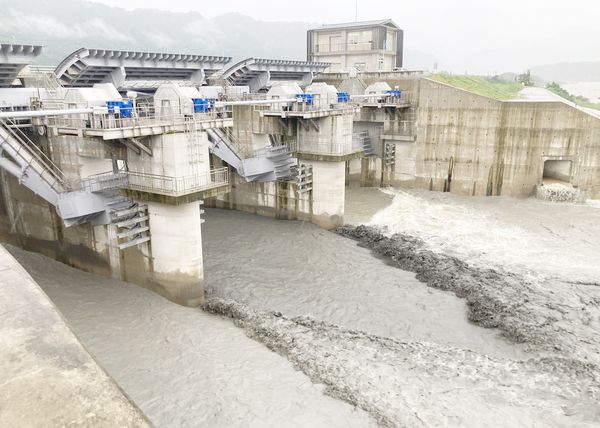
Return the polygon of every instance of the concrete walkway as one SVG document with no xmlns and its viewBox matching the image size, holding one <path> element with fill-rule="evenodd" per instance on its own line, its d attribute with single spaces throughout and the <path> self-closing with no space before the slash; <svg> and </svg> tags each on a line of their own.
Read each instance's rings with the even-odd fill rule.
<svg viewBox="0 0 600 428">
<path fill-rule="evenodd" d="M 130 401 L 107 374 L 97 364 L 80 343 L 55 307 L 37 284 L 4 247 L 0 246 L 0 426 L 5 428 L 26 427 L 82 426 L 87 427 L 146 427 L 151 426 L 144 416 Z"/>
</svg>

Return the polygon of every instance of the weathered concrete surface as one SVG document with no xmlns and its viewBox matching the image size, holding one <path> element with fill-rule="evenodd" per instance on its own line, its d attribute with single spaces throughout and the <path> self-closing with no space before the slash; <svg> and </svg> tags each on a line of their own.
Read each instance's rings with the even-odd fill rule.
<svg viewBox="0 0 600 428">
<path fill-rule="evenodd" d="M 4 248 L 0 247 L 0 427 L 13 427 L 84 426 L 89 427 L 146 427 L 150 426 L 144 415 L 135 407 L 107 374 L 103 371 L 75 337 L 56 308 L 29 275 Z"/>
<path fill-rule="evenodd" d="M 570 160 L 574 163 L 569 181 L 589 198 L 600 198 L 600 119 L 562 102 L 510 101 L 499 101 L 426 79 L 421 79 L 417 113 L 417 138 L 412 162 L 416 164 L 415 185 L 419 188 L 470 195 L 491 195 L 530 196 L 542 181 L 544 160 Z"/>
</svg>

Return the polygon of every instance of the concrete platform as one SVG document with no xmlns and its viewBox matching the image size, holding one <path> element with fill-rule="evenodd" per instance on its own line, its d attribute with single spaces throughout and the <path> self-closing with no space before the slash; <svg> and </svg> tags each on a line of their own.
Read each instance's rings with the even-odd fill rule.
<svg viewBox="0 0 600 428">
<path fill-rule="evenodd" d="M 0 245 L 0 426 L 5 428 L 20 427 L 48 427 L 71 426 L 96 427 L 147 427 L 152 426 L 146 418 L 88 353 L 72 332 L 54 305 L 29 275 L 7 251 Z"/>
</svg>

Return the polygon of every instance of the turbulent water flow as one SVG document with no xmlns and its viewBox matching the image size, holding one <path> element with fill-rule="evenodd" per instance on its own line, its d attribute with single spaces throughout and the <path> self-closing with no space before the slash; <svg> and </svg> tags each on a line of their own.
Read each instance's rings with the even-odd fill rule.
<svg viewBox="0 0 600 428">
<path fill-rule="evenodd" d="M 13 247 L 7 247 L 55 303 L 79 338 L 101 365 L 116 381 L 157 427 L 245 427 L 249 426 L 272 427 L 364 427 L 375 426 L 374 420 L 365 412 L 339 400 L 323 395 L 323 386 L 312 383 L 308 377 L 293 368 L 290 363 L 249 338 L 229 321 L 198 309 L 179 306 L 141 287 L 83 272 L 41 256 Z"/>
<path fill-rule="evenodd" d="M 380 228 L 388 235 L 400 233 L 421 238 L 429 249 L 468 261 L 470 265 L 486 267 L 495 266 L 532 278 L 552 278 L 567 281 L 597 282 L 600 277 L 600 214 L 598 201 L 591 201 L 587 204 L 563 204 L 532 199 L 520 199 L 505 197 L 465 197 L 446 193 L 419 191 L 409 192 L 390 189 L 384 191 L 392 200 L 391 204 L 380 210 L 367 221 L 352 221 L 353 225 L 364 224 Z M 353 205 L 360 196 L 349 192 L 349 205 Z"/>
<path fill-rule="evenodd" d="M 335 234 L 305 223 L 273 220 L 232 211 L 208 210 L 203 228 L 207 311 L 180 307 L 138 287 L 77 271 L 48 259 L 13 248 L 13 252 L 60 308 L 86 346 L 157 426 L 371 426 L 457 426 L 474 427 L 571 426 L 596 427 L 600 421 L 599 359 L 600 295 L 597 239 L 600 235 L 599 209 L 591 205 L 562 205 L 502 198 L 465 198 L 434 193 L 347 189 L 347 220 L 361 227 L 345 227 Z M 222 316 L 231 318 L 253 341 Z"/>
<path fill-rule="evenodd" d="M 203 228 L 205 275 L 208 296 L 234 300 L 260 310 L 278 311 L 290 316 L 309 316 L 348 328 L 361 330 L 373 334 L 405 340 L 436 342 L 498 356 L 520 357 L 524 355 L 521 349 L 500 338 L 498 331 L 477 327 L 468 321 L 466 303 L 451 294 L 424 286 L 413 273 L 400 270 L 373 256 L 369 249 L 358 247 L 355 242 L 307 223 L 274 220 L 235 211 L 219 210 L 206 210 L 206 222 Z"/>
<path fill-rule="evenodd" d="M 595 427 L 600 419 L 600 411 L 598 382 L 600 378 L 592 366 L 571 359 L 558 357 L 533 359 L 520 361 L 496 358 L 470 351 L 426 342 L 408 342 L 372 335 L 305 317 L 288 318 L 279 313 L 264 313 L 232 301 L 212 299 L 206 308 L 215 313 L 229 316 L 252 337 L 285 356 L 314 381 L 325 383 L 329 394 L 361 407 L 375 417 L 381 426 L 424 427 L 438 426 L 483 427 Z"/>
</svg>

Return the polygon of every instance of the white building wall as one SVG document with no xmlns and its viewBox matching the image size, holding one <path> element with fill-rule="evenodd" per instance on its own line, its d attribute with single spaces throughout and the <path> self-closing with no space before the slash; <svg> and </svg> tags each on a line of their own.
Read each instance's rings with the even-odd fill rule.
<svg viewBox="0 0 600 428">
<path fill-rule="evenodd" d="M 208 142 L 207 132 L 197 132 L 164 134 L 148 137 L 153 154 L 152 156 L 144 152 L 138 155 L 129 148 L 128 152 L 128 164 L 131 171 L 178 177 L 182 177 L 206 173 L 210 170 Z"/>
</svg>

